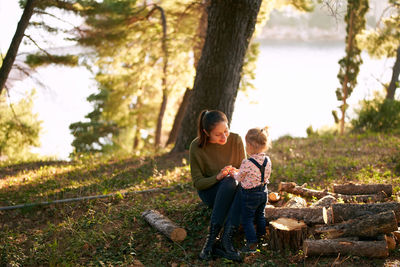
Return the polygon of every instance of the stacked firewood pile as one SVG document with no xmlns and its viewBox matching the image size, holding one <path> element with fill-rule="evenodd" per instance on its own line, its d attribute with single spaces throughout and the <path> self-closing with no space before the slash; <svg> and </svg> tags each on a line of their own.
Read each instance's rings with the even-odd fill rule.
<svg viewBox="0 0 400 267">
<path fill-rule="evenodd" d="M 270 193 L 269 202 L 274 205 L 268 205 L 265 209 L 265 217 L 269 223 L 270 245 L 273 250 L 303 250 L 306 256 L 335 255 L 348 255 L 383 258 L 389 256 L 389 250 L 395 248 L 400 242 L 400 229 L 398 225 L 400 221 L 400 202 L 391 201 L 392 186 L 387 184 L 352 184 L 334 185 L 332 192 L 309 189 L 304 186 L 299 186 L 294 183 L 286 183 L 282 182 L 279 186 L 279 193 Z M 286 193 L 297 195 L 291 198 L 286 202 L 281 196 Z M 319 199 L 310 205 L 301 197 Z"/>
</svg>

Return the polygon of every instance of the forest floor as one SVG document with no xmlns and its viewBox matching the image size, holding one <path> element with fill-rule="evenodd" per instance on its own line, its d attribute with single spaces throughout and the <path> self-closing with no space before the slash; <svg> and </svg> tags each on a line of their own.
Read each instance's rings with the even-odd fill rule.
<svg viewBox="0 0 400 267">
<path fill-rule="evenodd" d="M 83 157 L 70 162 L 59 161 L 31 162 L 0 166 L 0 206 L 5 206 L 86 196 L 117 193 L 111 197 L 93 200 L 55 204 L 0 211 L 0 266 L 142 266 L 196 266 L 400 266 L 400 249 L 398 245 L 386 259 L 372 259 L 354 256 L 314 257 L 305 257 L 303 251 L 278 253 L 269 250 L 268 245 L 260 248 L 258 253 L 245 257 L 244 263 L 238 264 L 222 259 L 206 262 L 198 261 L 198 255 L 206 237 L 210 210 L 203 206 L 191 182 L 187 153 L 155 155 L 151 157 L 129 157 L 109 158 Z M 369 134 L 368 135 L 328 136 L 301 138 L 283 137 L 274 142 L 269 154 L 273 165 L 270 190 L 276 190 L 280 181 L 293 181 L 300 185 L 307 182 L 307 188 L 332 190 L 332 184 L 353 181 L 364 183 L 391 183 L 394 189 L 394 200 L 399 201 L 400 183 L 400 135 Z M 156 209 L 187 230 L 188 235 L 182 243 L 174 243 L 148 225 L 141 217 L 141 213 L 148 209 Z M 171 190 L 142 193 L 133 192 L 166 186 Z M 243 246 L 243 231 L 235 240 L 237 248 Z"/>
</svg>

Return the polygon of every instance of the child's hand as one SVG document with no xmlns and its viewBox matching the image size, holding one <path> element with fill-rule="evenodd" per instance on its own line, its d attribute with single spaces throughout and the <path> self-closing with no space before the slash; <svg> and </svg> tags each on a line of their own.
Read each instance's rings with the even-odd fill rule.
<svg viewBox="0 0 400 267">
<path fill-rule="evenodd" d="M 229 175 L 231 175 L 233 177 L 240 171 L 234 167 L 232 167 L 229 171 Z"/>
<path fill-rule="evenodd" d="M 230 164 L 229 166 L 226 166 L 222 169 L 221 170 L 219 174 L 218 174 L 216 178 L 217 180 L 221 180 L 225 177 L 230 174 L 230 169 L 233 168 Z"/>
</svg>

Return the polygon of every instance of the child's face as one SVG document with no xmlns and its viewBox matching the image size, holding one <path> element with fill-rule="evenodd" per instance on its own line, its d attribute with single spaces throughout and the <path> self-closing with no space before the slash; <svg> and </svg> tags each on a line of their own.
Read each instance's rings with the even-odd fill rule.
<svg viewBox="0 0 400 267">
<path fill-rule="evenodd" d="M 221 122 L 217 124 L 216 125 L 212 131 L 208 134 L 210 143 L 216 143 L 222 145 L 226 144 L 227 140 L 227 139 L 229 136 L 229 130 L 228 126 L 226 122 Z"/>
</svg>

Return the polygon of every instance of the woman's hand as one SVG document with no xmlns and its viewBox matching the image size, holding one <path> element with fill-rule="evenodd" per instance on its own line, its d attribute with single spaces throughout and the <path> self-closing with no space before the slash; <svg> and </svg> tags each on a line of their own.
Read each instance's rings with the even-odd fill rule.
<svg viewBox="0 0 400 267">
<path fill-rule="evenodd" d="M 229 175 L 233 176 L 233 174 L 238 170 L 230 165 L 228 166 L 226 166 L 222 169 L 221 170 L 216 177 L 217 180 L 221 180 L 227 176 Z"/>
</svg>

